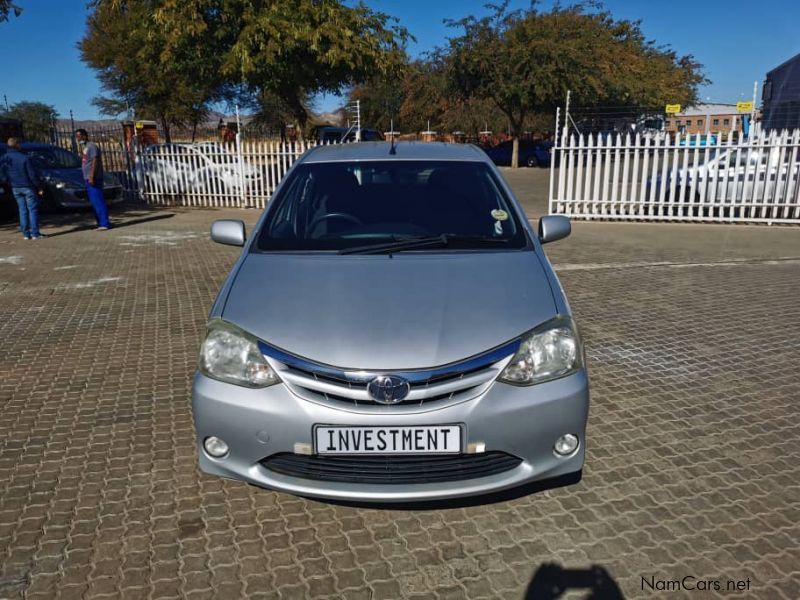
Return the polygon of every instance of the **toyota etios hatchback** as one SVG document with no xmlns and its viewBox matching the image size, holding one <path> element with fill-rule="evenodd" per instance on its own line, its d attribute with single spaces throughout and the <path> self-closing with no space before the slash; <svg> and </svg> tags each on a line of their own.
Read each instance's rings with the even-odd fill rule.
<svg viewBox="0 0 800 600">
<path fill-rule="evenodd" d="M 247 242 L 241 221 L 216 221 L 210 232 L 216 242 L 245 246 L 213 305 L 193 387 L 193 409 L 202 471 L 300 495 L 353 501 L 419 501 L 477 495 L 560 476 L 576 482 L 583 466 L 588 405 L 588 382 L 581 342 L 564 294 L 540 244 L 568 236 L 570 221 L 553 215 L 541 219 L 537 237 L 508 186 L 483 152 L 468 145 L 364 143 L 313 148 L 290 169 Z"/>
</svg>

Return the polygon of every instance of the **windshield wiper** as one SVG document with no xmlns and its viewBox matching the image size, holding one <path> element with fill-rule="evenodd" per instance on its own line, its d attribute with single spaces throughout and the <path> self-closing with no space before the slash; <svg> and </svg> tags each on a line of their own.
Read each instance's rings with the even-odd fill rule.
<svg viewBox="0 0 800 600">
<path fill-rule="evenodd" d="M 442 234 L 435 236 L 406 238 L 395 241 L 353 247 L 340 250 L 338 254 L 375 254 L 392 253 L 397 251 L 408 250 L 432 246 L 447 247 L 453 242 L 466 242 L 479 245 L 488 244 L 506 244 L 511 240 L 494 238 L 487 236 L 469 236 L 453 234 Z"/>
</svg>

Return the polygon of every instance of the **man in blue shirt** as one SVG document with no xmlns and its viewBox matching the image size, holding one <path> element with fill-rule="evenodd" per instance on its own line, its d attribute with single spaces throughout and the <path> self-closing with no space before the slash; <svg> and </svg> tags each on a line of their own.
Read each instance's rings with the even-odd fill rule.
<svg viewBox="0 0 800 600">
<path fill-rule="evenodd" d="M 24 239 L 38 239 L 42 237 L 39 229 L 37 189 L 39 185 L 38 176 L 28 156 L 22 152 L 17 138 L 12 137 L 7 140 L 8 150 L 5 155 L 0 158 L 0 176 L 8 184 L 17 203 L 19 212 L 20 226 Z"/>
<path fill-rule="evenodd" d="M 102 231 L 110 229 L 107 206 L 103 195 L 103 168 L 101 151 L 98 145 L 89 141 L 87 130 L 78 128 L 75 135 L 77 141 L 82 147 L 82 169 L 87 191 L 88 198 L 94 210 L 98 225 L 96 229 Z"/>
</svg>

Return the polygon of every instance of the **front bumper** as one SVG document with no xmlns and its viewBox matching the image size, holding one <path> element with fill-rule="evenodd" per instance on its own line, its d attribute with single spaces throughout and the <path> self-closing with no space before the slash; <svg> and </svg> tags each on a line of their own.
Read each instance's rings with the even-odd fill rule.
<svg viewBox="0 0 800 600">
<path fill-rule="evenodd" d="M 91 204 L 88 199 L 88 195 L 85 189 L 75 188 L 57 188 L 50 186 L 45 192 L 46 196 L 50 196 L 51 204 L 54 206 L 65 209 L 78 208 L 90 208 Z M 124 200 L 124 194 L 121 186 L 117 185 L 104 186 L 103 195 L 107 205 L 111 205 L 116 204 Z"/>
<path fill-rule="evenodd" d="M 250 389 L 213 380 L 199 373 L 195 374 L 192 400 L 200 467 L 204 472 L 298 495 L 348 501 L 381 502 L 411 502 L 447 499 L 487 494 L 581 471 L 585 455 L 585 429 L 589 404 L 588 383 L 585 369 L 569 377 L 529 387 L 518 387 L 496 382 L 483 394 L 474 399 L 440 407 L 433 403 L 401 411 L 388 407 L 356 407 L 345 404 L 336 408 L 296 397 L 283 383 L 261 389 Z M 454 424 L 463 424 L 463 447 L 473 444 L 484 444 L 486 452 L 503 452 L 521 459 L 517 467 L 493 475 L 447 482 L 391 484 L 331 482 L 290 476 L 269 470 L 259 462 L 275 454 L 294 453 L 297 443 L 308 448 L 312 443 L 312 429 L 315 424 L 365 426 L 412 426 Z M 579 435 L 579 450 L 567 457 L 557 456 L 552 448 L 556 438 L 567 433 Z M 221 459 L 211 458 L 202 447 L 203 442 L 209 435 L 223 439 L 230 447 L 229 455 Z"/>
</svg>

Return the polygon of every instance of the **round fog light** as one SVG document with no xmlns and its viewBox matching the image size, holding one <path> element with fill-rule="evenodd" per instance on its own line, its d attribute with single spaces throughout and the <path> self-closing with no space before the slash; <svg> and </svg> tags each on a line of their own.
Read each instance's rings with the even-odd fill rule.
<svg viewBox="0 0 800 600">
<path fill-rule="evenodd" d="M 557 439 L 554 446 L 554 449 L 557 454 L 562 456 L 566 456 L 574 452 L 578 448 L 579 442 L 578 437 L 573 434 L 565 434 Z"/>
<path fill-rule="evenodd" d="M 229 448 L 227 444 L 221 439 L 214 436 L 210 436 L 204 440 L 204 447 L 206 452 L 211 456 L 215 458 L 221 458 L 228 454 Z"/>
</svg>

